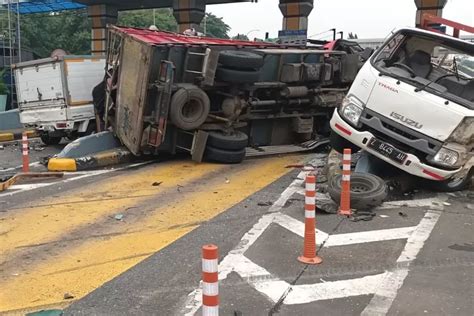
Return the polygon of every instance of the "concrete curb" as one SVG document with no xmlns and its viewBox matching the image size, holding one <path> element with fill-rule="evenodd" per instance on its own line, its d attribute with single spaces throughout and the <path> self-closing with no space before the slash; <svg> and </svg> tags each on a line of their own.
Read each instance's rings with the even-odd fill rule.
<svg viewBox="0 0 474 316">
<path fill-rule="evenodd" d="M 68 171 L 70 172 L 87 170 L 102 167 L 128 162 L 132 159 L 133 155 L 124 147 L 111 150 L 95 153 L 87 156 L 76 158 L 51 158 L 48 163 L 48 171 Z"/>
<path fill-rule="evenodd" d="M 0 142 L 6 142 L 11 141 L 18 140 L 22 139 L 22 132 L 0 132 Z M 33 130 L 29 130 L 25 132 L 27 132 L 28 138 L 31 138 L 38 137 L 38 134 Z"/>
</svg>

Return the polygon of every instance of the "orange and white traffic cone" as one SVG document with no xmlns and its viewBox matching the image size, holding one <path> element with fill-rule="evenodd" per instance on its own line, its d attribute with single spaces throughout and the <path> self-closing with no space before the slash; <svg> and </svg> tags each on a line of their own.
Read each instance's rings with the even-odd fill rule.
<svg viewBox="0 0 474 316">
<path fill-rule="evenodd" d="M 350 188 L 351 166 L 351 149 L 344 149 L 343 156 L 342 164 L 343 170 L 342 169 L 341 190 L 341 197 L 339 211 L 338 210 L 339 215 L 348 216 L 352 216 L 352 211 L 350 205 Z"/>
<path fill-rule="evenodd" d="M 28 140 L 28 136 L 26 132 L 23 132 L 22 137 L 22 156 L 23 164 L 22 171 L 25 173 L 29 172 L 29 163 Z"/>
<path fill-rule="evenodd" d="M 210 244 L 202 247 L 202 316 L 218 316 L 219 312 L 218 280 L 218 247 L 214 245 Z"/>
<path fill-rule="evenodd" d="M 298 259 L 301 262 L 307 264 L 318 264 L 322 262 L 322 257 L 317 256 L 316 249 L 316 235 L 315 231 L 316 215 L 315 217 L 316 209 L 316 175 L 307 175 L 306 180 L 305 205 L 305 228 L 304 243 L 303 256 L 299 256 Z"/>
</svg>

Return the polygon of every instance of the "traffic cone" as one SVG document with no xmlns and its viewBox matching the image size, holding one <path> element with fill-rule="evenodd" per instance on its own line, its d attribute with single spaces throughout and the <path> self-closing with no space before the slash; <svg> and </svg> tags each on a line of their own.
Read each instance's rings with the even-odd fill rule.
<svg viewBox="0 0 474 316">
<path fill-rule="evenodd" d="M 305 228 L 304 243 L 303 256 L 299 256 L 298 259 L 301 262 L 307 264 L 318 264 L 322 262 L 322 257 L 317 256 L 316 249 L 316 241 L 315 224 L 316 220 L 315 215 L 316 207 L 315 203 L 316 191 L 316 176 L 311 174 L 306 176 L 305 210 Z"/>
<path fill-rule="evenodd" d="M 22 137 L 22 158 L 23 162 L 22 171 L 25 173 L 29 172 L 29 161 L 28 142 L 28 137 L 27 132 L 23 132 Z"/>
<path fill-rule="evenodd" d="M 202 246 L 202 315 L 205 316 L 218 316 L 219 312 L 218 280 L 218 247 L 212 244 Z"/>
<path fill-rule="evenodd" d="M 350 205 L 350 187 L 351 165 L 351 149 L 344 149 L 343 156 L 342 164 L 343 170 L 342 169 L 341 190 L 341 196 L 340 205 L 338 213 L 343 216 L 352 216 L 352 211 Z"/>
</svg>

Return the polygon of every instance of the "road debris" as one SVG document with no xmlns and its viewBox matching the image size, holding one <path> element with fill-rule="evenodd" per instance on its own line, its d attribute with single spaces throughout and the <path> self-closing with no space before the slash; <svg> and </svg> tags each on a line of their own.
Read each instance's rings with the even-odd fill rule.
<svg viewBox="0 0 474 316">
<path fill-rule="evenodd" d="M 122 221 L 124 217 L 124 215 L 122 214 L 117 214 L 114 216 L 114 220 L 115 219 L 119 221 Z"/>
<path fill-rule="evenodd" d="M 273 203 L 269 201 L 265 202 L 258 202 L 257 205 L 260 206 L 271 206 Z"/>
<path fill-rule="evenodd" d="M 161 181 L 159 182 L 155 182 L 151 185 L 154 186 L 159 186 L 164 182 Z"/>
<path fill-rule="evenodd" d="M 63 297 L 65 300 L 73 299 L 74 297 L 73 295 L 69 293 L 65 293 Z"/>
<path fill-rule="evenodd" d="M 409 216 L 405 213 L 403 212 L 402 212 L 398 212 L 398 215 L 405 218 Z"/>
</svg>

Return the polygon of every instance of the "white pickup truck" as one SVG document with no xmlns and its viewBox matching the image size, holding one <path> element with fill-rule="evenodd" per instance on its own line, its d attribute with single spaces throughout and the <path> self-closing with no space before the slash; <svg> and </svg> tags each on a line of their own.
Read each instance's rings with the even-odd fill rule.
<svg viewBox="0 0 474 316">
<path fill-rule="evenodd" d="M 461 71 L 460 62 L 468 66 L 474 58 L 474 44 L 463 40 L 438 33 L 417 29 L 406 28 L 398 30 L 374 53 L 358 74 L 341 106 L 334 112 L 331 122 L 333 148 L 340 152 L 343 148 L 361 149 L 413 175 L 432 180 L 434 185 L 442 190 L 453 191 L 465 188 L 472 179 L 474 167 L 474 79 L 468 71 Z"/>
<path fill-rule="evenodd" d="M 105 71 L 105 59 L 102 57 L 66 55 L 21 63 L 14 65 L 17 96 L 20 114 L 20 121 L 24 126 L 36 129 L 40 135 L 43 142 L 48 145 L 58 144 L 64 136 L 72 139 L 92 133 L 95 128 L 95 116 L 92 98 L 92 89 L 103 80 Z"/>
</svg>

